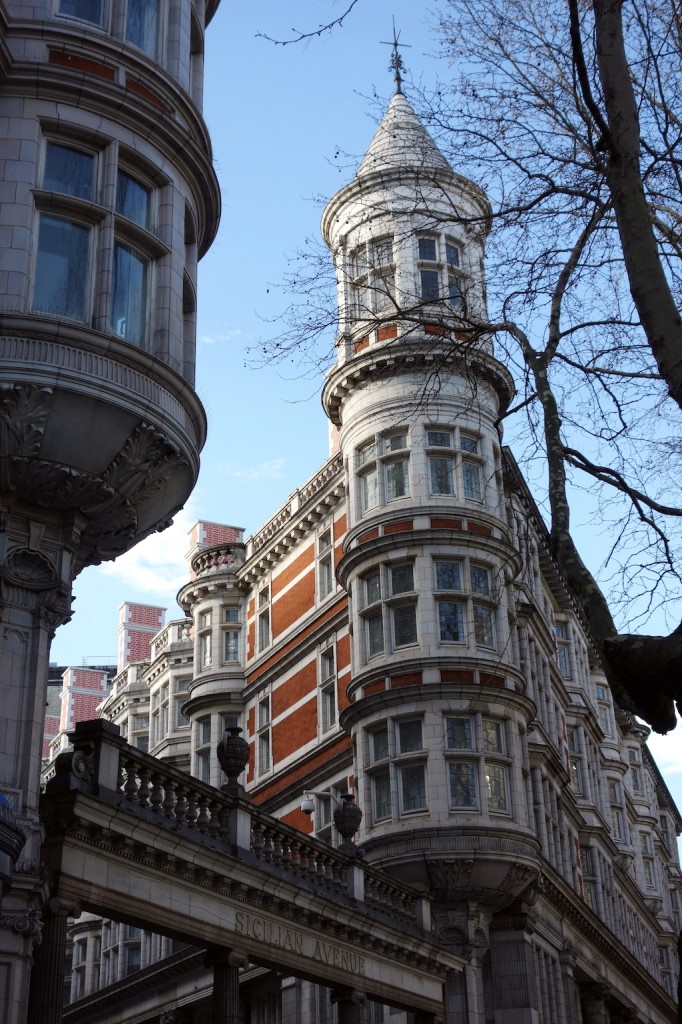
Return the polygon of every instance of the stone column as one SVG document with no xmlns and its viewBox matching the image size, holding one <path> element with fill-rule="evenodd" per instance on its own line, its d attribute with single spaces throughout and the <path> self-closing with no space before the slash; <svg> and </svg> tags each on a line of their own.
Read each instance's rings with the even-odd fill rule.
<svg viewBox="0 0 682 1024">
<path fill-rule="evenodd" d="M 606 999 L 609 993 L 608 987 L 600 983 L 591 983 L 581 987 L 581 1001 L 584 1024 L 608 1024 L 609 1016 L 606 1006 Z"/>
<path fill-rule="evenodd" d="M 491 934 L 492 973 L 496 1024 L 536 1024 L 540 1017 L 540 1010 L 535 961 L 530 936 L 533 929 L 531 918 L 525 914 L 517 914 L 504 923 L 511 926 L 504 929 L 497 927 Z"/>
<path fill-rule="evenodd" d="M 247 967 L 248 961 L 244 957 L 228 949 L 217 949 L 209 951 L 206 959 L 207 965 L 213 967 L 213 987 L 211 1003 L 211 1024 L 240 1024 L 239 974 L 240 968 Z"/>
<path fill-rule="evenodd" d="M 69 916 L 79 916 L 80 908 L 53 897 L 48 900 L 43 908 L 43 924 L 42 939 L 35 952 L 30 987 L 27 1024 L 61 1024 L 64 995 L 65 957 L 66 952 L 67 926 Z"/>
<path fill-rule="evenodd" d="M 339 1010 L 338 1017 L 339 1024 L 362 1024 L 363 1020 L 363 1009 L 367 1004 L 368 1001 L 365 995 L 350 988 L 338 988 L 331 991 L 331 1003 L 338 1005 Z"/>
<path fill-rule="evenodd" d="M 444 985 L 444 1024 L 469 1024 L 469 1020 L 467 1000 L 467 987 L 464 973 L 449 972 Z"/>
</svg>

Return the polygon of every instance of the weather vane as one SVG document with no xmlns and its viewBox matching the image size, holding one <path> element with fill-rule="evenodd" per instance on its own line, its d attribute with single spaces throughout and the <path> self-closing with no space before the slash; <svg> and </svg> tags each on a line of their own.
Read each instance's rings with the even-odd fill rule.
<svg viewBox="0 0 682 1024">
<path fill-rule="evenodd" d="M 397 94 L 402 94 L 402 73 L 404 70 L 404 64 L 401 56 L 399 52 L 399 47 L 410 48 L 410 44 L 403 44 L 399 42 L 400 32 L 396 33 L 395 22 L 395 18 L 393 18 L 393 40 L 389 42 L 387 41 L 381 41 L 383 45 L 387 45 L 392 46 L 393 50 L 389 66 L 393 71 Z"/>
</svg>

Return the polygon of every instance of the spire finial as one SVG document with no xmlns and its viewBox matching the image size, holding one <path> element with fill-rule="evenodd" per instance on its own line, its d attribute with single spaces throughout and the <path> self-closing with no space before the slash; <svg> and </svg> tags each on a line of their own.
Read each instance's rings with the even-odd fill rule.
<svg viewBox="0 0 682 1024">
<path fill-rule="evenodd" d="M 389 42 L 383 40 L 381 44 L 392 46 L 393 50 L 389 66 L 394 71 L 395 90 L 396 94 L 402 94 L 402 73 L 404 70 L 404 64 L 401 56 L 399 52 L 399 47 L 410 48 L 409 44 L 403 44 L 399 42 L 400 34 L 396 32 L 395 23 L 395 18 L 393 18 L 393 40 Z"/>
</svg>

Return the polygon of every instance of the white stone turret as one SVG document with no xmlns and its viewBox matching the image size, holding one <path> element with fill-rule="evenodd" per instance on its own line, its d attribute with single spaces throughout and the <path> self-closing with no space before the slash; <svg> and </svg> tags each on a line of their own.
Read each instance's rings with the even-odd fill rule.
<svg viewBox="0 0 682 1024">
<path fill-rule="evenodd" d="M 514 393 L 511 376 L 494 357 L 487 333 L 483 257 L 491 210 L 483 190 L 452 170 L 400 91 L 395 95 L 353 180 L 328 203 L 321 226 L 335 261 L 339 285 L 340 329 L 337 364 L 328 375 L 322 401 L 338 433 L 346 474 L 348 525 L 338 577 L 351 596 L 352 678 L 347 690 L 351 703 L 340 719 L 353 736 L 365 850 L 406 879 L 426 886 L 442 906 L 475 900 L 491 908 L 512 901 L 537 877 L 537 846 L 524 795 L 528 757 L 524 738 L 534 710 L 514 659 L 510 625 L 511 587 L 521 562 L 512 544 L 504 507 L 499 418 Z"/>
</svg>

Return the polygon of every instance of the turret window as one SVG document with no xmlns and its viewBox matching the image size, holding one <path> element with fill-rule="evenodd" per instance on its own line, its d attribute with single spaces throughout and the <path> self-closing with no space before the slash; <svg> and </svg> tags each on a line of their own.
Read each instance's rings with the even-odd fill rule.
<svg viewBox="0 0 682 1024">
<path fill-rule="evenodd" d="M 436 236 L 424 235 L 418 237 L 419 282 L 421 299 L 426 302 L 437 302 L 445 296 L 452 308 L 460 309 L 463 303 L 462 282 L 460 268 L 460 248 L 453 241 Z"/>
<path fill-rule="evenodd" d="M 361 515 L 380 505 L 409 496 L 410 492 L 410 476 L 409 472 L 410 454 L 408 445 L 409 439 L 408 430 L 398 430 L 387 434 L 378 436 L 357 450 L 356 459 L 359 504 Z"/>
<path fill-rule="evenodd" d="M 448 774 L 450 793 L 450 805 L 453 810 L 477 809 L 482 795 L 485 809 L 491 814 L 506 814 L 510 812 L 509 760 L 507 748 L 505 723 L 500 720 L 478 715 L 445 717 L 445 746 L 448 759 Z M 467 752 L 481 751 L 478 758 L 467 756 Z"/>
<path fill-rule="evenodd" d="M 427 783 L 426 760 L 423 736 L 423 722 L 421 718 L 392 720 L 367 734 L 369 749 L 369 769 L 372 803 L 372 820 L 377 822 L 394 816 L 395 810 L 400 816 L 427 809 Z"/>
<path fill-rule="evenodd" d="M 494 608 L 492 601 L 491 573 L 490 568 L 467 560 L 439 560 L 434 561 L 435 573 L 435 592 L 439 632 L 439 638 L 442 643 L 466 643 L 469 635 L 476 646 L 495 647 Z"/>
<path fill-rule="evenodd" d="M 396 310 L 395 295 L 395 278 L 393 244 L 393 237 L 388 236 L 363 244 L 353 254 L 351 262 L 353 282 L 353 315 L 362 320 L 372 315 L 391 313 Z"/>
<path fill-rule="evenodd" d="M 414 586 L 414 567 L 412 563 L 400 563 L 395 565 L 378 567 L 366 575 L 362 581 L 364 604 L 362 614 L 365 630 L 366 656 L 370 658 L 385 652 L 387 637 L 392 651 L 417 643 L 417 598 Z"/>
<path fill-rule="evenodd" d="M 458 491 L 467 499 L 478 501 L 483 500 L 482 459 L 480 451 L 481 442 L 478 437 L 460 430 L 427 427 L 425 440 L 430 491 L 432 495 L 455 495 Z"/>
<path fill-rule="evenodd" d="M 81 19 L 92 23 L 101 25 L 103 21 L 104 7 L 104 0 L 60 0 L 59 9 L 60 13 L 67 16 Z"/>
</svg>

